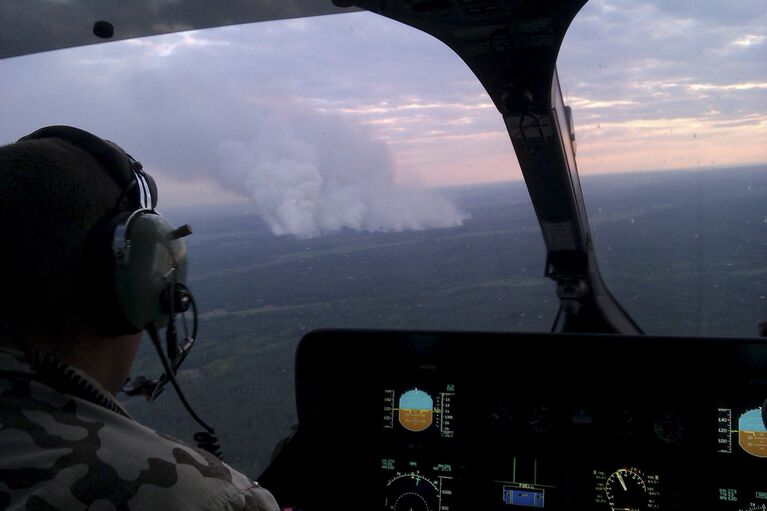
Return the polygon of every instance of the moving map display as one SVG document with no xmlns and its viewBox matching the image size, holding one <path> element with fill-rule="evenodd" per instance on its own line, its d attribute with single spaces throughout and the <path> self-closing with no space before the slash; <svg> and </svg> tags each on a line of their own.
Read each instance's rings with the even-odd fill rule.
<svg viewBox="0 0 767 511">
<path fill-rule="evenodd" d="M 384 485 L 384 511 L 452 511 L 453 487 L 452 465 L 448 464 L 426 463 L 413 460 L 404 462 L 385 457 L 382 461 L 382 468 L 385 480 Z"/>
</svg>

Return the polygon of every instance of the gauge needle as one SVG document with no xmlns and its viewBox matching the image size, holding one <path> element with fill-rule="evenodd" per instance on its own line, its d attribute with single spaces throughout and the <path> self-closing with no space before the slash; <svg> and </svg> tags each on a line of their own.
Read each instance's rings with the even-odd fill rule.
<svg viewBox="0 0 767 511">
<path fill-rule="evenodd" d="M 619 471 L 617 474 L 617 477 L 624 491 L 628 491 L 627 487 L 623 478 Z"/>
</svg>

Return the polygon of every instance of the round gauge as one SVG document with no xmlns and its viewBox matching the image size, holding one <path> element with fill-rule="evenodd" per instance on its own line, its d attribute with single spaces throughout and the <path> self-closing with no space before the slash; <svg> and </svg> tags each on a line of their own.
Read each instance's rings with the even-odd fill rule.
<svg viewBox="0 0 767 511">
<path fill-rule="evenodd" d="M 439 489 L 437 485 L 417 472 L 399 475 L 387 481 L 385 491 L 385 500 L 384 509 L 388 511 L 439 511 Z"/>
<path fill-rule="evenodd" d="M 498 402 L 493 405 L 490 412 L 490 425 L 494 431 L 504 432 L 511 430 L 514 424 L 514 411 L 511 405 L 505 402 Z"/>
<path fill-rule="evenodd" d="M 549 432 L 553 425 L 553 415 L 550 409 L 544 406 L 539 406 L 531 410 L 528 416 L 528 426 L 532 432 L 540 434 Z"/>
<path fill-rule="evenodd" d="M 636 432 L 638 425 L 637 416 L 630 410 L 622 410 L 613 416 L 613 425 L 615 434 L 621 437 L 626 437 L 633 436 Z"/>
<path fill-rule="evenodd" d="M 656 417 L 653 426 L 655 433 L 659 439 L 667 443 L 673 443 L 678 441 L 684 436 L 685 430 L 685 426 L 683 418 L 678 413 L 672 412 L 666 412 Z"/>
<path fill-rule="evenodd" d="M 613 511 L 642 511 L 648 509 L 648 493 L 644 478 L 638 470 L 633 468 L 621 468 L 609 476 L 605 484 L 605 490 L 607 499 L 610 506 Z"/>
</svg>

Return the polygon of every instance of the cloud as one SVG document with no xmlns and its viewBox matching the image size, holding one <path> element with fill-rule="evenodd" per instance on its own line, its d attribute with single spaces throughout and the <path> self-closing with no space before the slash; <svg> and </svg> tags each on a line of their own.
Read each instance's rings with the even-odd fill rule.
<svg viewBox="0 0 767 511">
<path fill-rule="evenodd" d="M 748 47 L 757 44 L 762 44 L 765 40 L 766 37 L 763 35 L 758 35 L 748 34 L 733 41 L 733 45 Z"/>
<path fill-rule="evenodd" d="M 502 120 L 480 84 L 463 62 L 448 48 L 430 36 L 368 12 L 345 15 L 293 20 L 169 35 L 74 49 L 0 62 L 0 116 L 15 122 L 0 124 L 0 137 L 7 141 L 49 123 L 76 124 L 122 144 L 159 171 L 183 179 L 200 179 L 220 163 L 215 149 L 221 140 L 242 140 L 242 134 L 254 131 L 261 113 L 279 110 L 282 104 L 305 112 L 317 111 L 336 114 L 354 125 L 367 125 L 369 137 L 388 143 L 396 182 L 435 184 L 519 178 L 518 168 Z M 495 162 L 505 160 L 502 172 Z"/>
<path fill-rule="evenodd" d="M 693 19 L 723 25 L 737 25 L 739 29 L 754 24 L 758 24 L 767 17 L 764 0 L 739 0 L 735 2 L 727 0 L 653 0 L 652 4 L 661 12 L 674 18 L 681 19 Z M 615 3 L 626 6 L 627 0 L 621 0 Z"/>
<path fill-rule="evenodd" d="M 765 126 L 749 116 L 762 113 L 767 96 L 767 67 L 761 64 L 767 60 L 767 2 L 746 0 L 742 2 L 667 0 L 652 2 L 637 2 L 625 0 L 590 0 L 572 23 L 564 42 L 558 63 L 560 80 L 573 108 L 578 140 L 579 170 L 583 173 L 693 166 L 700 163 L 720 165 L 767 161 L 767 150 L 759 140 L 765 136 Z"/>
<path fill-rule="evenodd" d="M 593 109 L 610 108 L 633 105 L 637 103 L 635 101 L 627 100 L 614 100 L 606 101 L 592 100 L 574 96 L 570 96 L 568 99 L 569 106 L 579 109 Z"/>
<path fill-rule="evenodd" d="M 748 82 L 746 83 L 716 84 L 706 83 L 700 83 L 688 84 L 687 87 L 691 90 L 695 91 L 702 90 L 714 90 L 718 91 L 739 90 L 762 89 L 767 89 L 767 82 L 756 83 L 752 82 Z"/>
<path fill-rule="evenodd" d="M 318 123 L 317 111 L 363 131 L 370 141 L 386 142 L 394 183 L 446 184 L 521 178 L 502 119 L 470 70 L 449 48 L 427 35 L 369 12 L 221 28 L 75 49 L 0 62 L 0 139 L 6 142 L 51 122 L 79 125 L 126 146 L 153 169 L 178 181 L 203 181 L 221 169 L 220 145 L 228 141 L 251 146 L 265 116 L 287 109 L 286 123 L 301 125 L 301 114 Z M 767 78 L 767 11 L 764 0 L 735 2 L 666 0 L 662 1 L 590 0 L 575 18 L 560 53 L 559 70 L 564 93 L 574 109 L 581 172 L 635 170 L 664 165 L 666 145 L 655 144 L 655 125 L 662 126 L 670 119 L 707 120 L 697 136 L 740 125 L 740 137 L 710 137 L 719 164 L 741 161 L 744 157 L 766 160 L 763 128 L 754 131 L 748 116 L 764 109 Z M 621 150 L 634 151 L 634 144 L 652 143 L 648 158 L 620 158 Z M 632 144 L 625 145 L 620 133 L 632 133 Z"/>
<path fill-rule="evenodd" d="M 117 142 L 142 161 L 170 190 L 161 190 L 161 205 L 231 199 L 232 193 L 249 198 L 274 233 L 309 237 L 346 228 L 375 231 L 457 226 L 465 217 L 447 201 L 425 188 L 403 185 L 421 181 L 414 169 L 392 157 L 392 147 L 408 138 L 375 129 L 379 106 L 399 124 L 411 120 L 418 126 L 431 125 L 419 111 L 426 110 L 444 118 L 440 106 L 463 112 L 488 108 L 476 95 L 467 101 L 453 93 L 420 98 L 422 84 L 413 78 L 410 91 L 370 92 L 349 65 L 328 65 L 343 53 L 346 26 L 364 27 L 371 15 L 362 15 L 362 23 L 340 24 L 331 19 L 295 20 L 249 27 L 232 27 L 216 31 L 184 33 L 22 58 L 16 68 L 26 79 L 16 81 L 0 71 L 0 89 L 10 101 L 0 105 L 2 117 L 17 120 L 0 128 L 9 141 L 45 124 L 74 124 Z M 378 33 L 394 23 L 384 21 L 384 27 L 371 25 Z M 358 82 L 354 90 L 337 85 Z M 180 197 L 187 189 L 195 192 L 193 197 Z M 56 76 L 56 87 L 49 87 L 50 76 Z M 212 198 L 199 193 L 206 185 Z M 322 57 L 317 55 L 318 44 L 324 47 Z"/>
</svg>

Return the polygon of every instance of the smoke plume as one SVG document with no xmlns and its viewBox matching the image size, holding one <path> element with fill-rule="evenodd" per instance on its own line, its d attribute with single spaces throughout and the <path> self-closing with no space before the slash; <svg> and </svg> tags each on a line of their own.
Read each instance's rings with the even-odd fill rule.
<svg viewBox="0 0 767 511">
<path fill-rule="evenodd" d="M 460 225 L 465 218 L 451 203 L 429 190 L 397 185 L 388 149 L 383 142 L 373 140 L 364 130 L 350 125 L 339 118 L 316 113 L 302 112 L 301 115 L 266 114 L 248 141 L 226 140 L 218 145 L 221 168 L 216 177 L 226 188 L 251 197 L 259 214 L 276 235 L 292 234 L 300 238 L 309 238 L 347 228 L 362 231 L 395 231 L 450 227 Z"/>
</svg>

